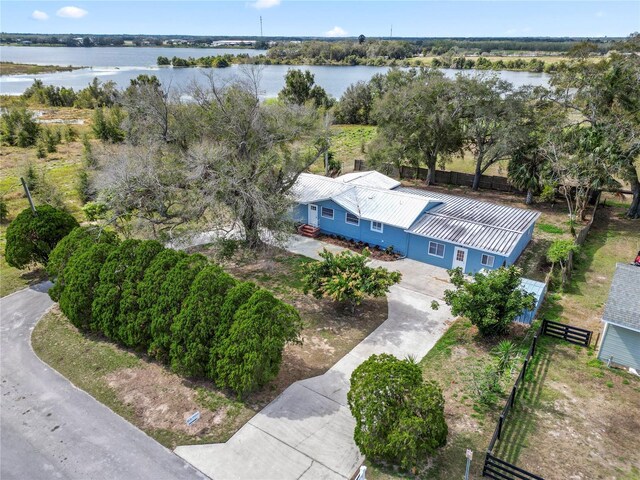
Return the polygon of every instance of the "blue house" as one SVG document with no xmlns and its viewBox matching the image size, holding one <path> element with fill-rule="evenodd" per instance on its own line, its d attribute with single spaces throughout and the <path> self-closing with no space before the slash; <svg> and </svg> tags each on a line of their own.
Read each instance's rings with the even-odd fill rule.
<svg viewBox="0 0 640 480">
<path fill-rule="evenodd" d="M 514 263 L 531 239 L 535 223 L 540 214 L 534 211 L 488 203 L 462 197 L 413 188 L 402 187 L 399 182 L 376 171 L 352 173 L 333 178 L 310 174 L 301 174 L 292 190 L 296 205 L 293 212 L 294 220 L 322 233 L 338 235 L 384 248 L 390 247 L 406 257 L 445 268 L 461 267 L 465 273 L 474 273 L 482 269 L 493 269 Z"/>
</svg>

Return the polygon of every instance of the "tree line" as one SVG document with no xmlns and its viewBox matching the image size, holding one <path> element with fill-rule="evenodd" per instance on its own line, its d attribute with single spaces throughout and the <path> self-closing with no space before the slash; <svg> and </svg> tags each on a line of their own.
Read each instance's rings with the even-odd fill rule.
<svg viewBox="0 0 640 480">
<path fill-rule="evenodd" d="M 367 158 L 374 167 L 410 165 L 417 167 L 425 165 L 429 168 L 428 183 L 433 182 L 436 166 L 443 165 L 454 156 L 470 153 L 475 164 L 474 189 L 478 189 L 481 176 L 490 166 L 502 161 L 508 161 L 508 176 L 513 185 L 527 192 L 527 204 L 546 190 L 558 190 L 564 196 L 572 216 L 582 218 L 592 192 L 602 189 L 619 190 L 621 180 L 629 184 L 634 197 L 628 215 L 633 218 L 640 216 L 640 184 L 637 167 L 640 150 L 640 61 L 636 55 L 612 55 L 609 59 L 594 63 L 579 59 L 564 65 L 551 75 L 550 88 L 515 88 L 509 83 L 489 74 L 448 78 L 438 71 L 426 69 L 404 71 L 398 70 L 376 75 L 368 82 L 360 82 L 349 86 L 335 106 L 334 113 L 337 123 L 377 125 L 377 136 L 368 149 Z"/>
</svg>

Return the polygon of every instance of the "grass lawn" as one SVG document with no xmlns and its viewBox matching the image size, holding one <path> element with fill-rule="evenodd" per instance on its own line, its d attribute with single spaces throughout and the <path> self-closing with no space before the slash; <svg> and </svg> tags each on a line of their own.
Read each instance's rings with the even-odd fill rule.
<svg viewBox="0 0 640 480">
<path fill-rule="evenodd" d="M 640 437 L 636 434 L 640 428 L 640 379 L 625 372 L 608 368 L 597 360 L 595 351 L 546 337 L 541 342 L 516 405 L 506 423 L 506 429 L 494 452 L 502 458 L 546 478 L 565 478 L 640 479 Z M 442 479 L 463 478 L 465 465 L 464 451 L 467 447 L 475 451 L 471 478 L 480 478 L 484 454 L 505 400 L 504 396 L 492 409 L 479 405 L 471 392 L 469 372 L 490 362 L 490 350 L 497 340 L 482 339 L 466 319 L 458 319 L 421 362 L 425 378 L 436 380 L 443 388 L 449 433 L 448 443 L 431 461 L 431 468 L 417 477 Z M 565 293 L 549 293 L 539 317 L 600 331 L 600 321 L 616 262 L 631 262 L 640 246 L 640 229 L 637 221 L 624 219 L 625 202 L 601 208 L 575 266 L 572 285 Z M 538 223 L 556 228 L 543 227 L 533 235 L 559 237 L 567 233 L 555 233 L 557 229 L 568 229 L 562 214 L 542 208 L 543 216 Z M 521 346 L 522 353 L 528 348 L 529 338 L 525 327 L 515 326 L 509 337 Z M 368 471 L 368 478 L 382 480 L 401 478 L 401 474 L 372 466 Z"/>
<path fill-rule="evenodd" d="M 42 110 L 43 114 L 40 118 L 44 120 L 83 120 L 84 125 L 71 125 L 78 134 L 78 140 L 68 144 L 64 143 L 58 145 L 57 152 L 48 154 L 44 159 L 37 159 L 35 147 L 24 148 L 3 146 L 0 150 L 0 193 L 7 203 L 10 221 L 21 211 L 29 206 L 19 180 L 24 174 L 29 164 L 33 165 L 38 172 L 43 172 L 48 182 L 54 185 L 61 195 L 69 211 L 82 222 L 81 202 L 76 191 L 77 176 L 82 166 L 82 145 L 79 139 L 81 134 L 88 131 L 91 115 L 90 111 L 67 108 L 48 108 Z M 43 269 L 37 269 L 18 270 L 7 265 L 4 256 L 6 223 L 0 226 L 0 297 L 4 296 L 45 278 Z M 39 203 L 37 191 L 33 192 L 35 204 Z"/>
<path fill-rule="evenodd" d="M 353 315 L 327 300 L 316 300 L 303 294 L 301 290 L 300 269 L 310 259 L 273 248 L 258 255 L 240 251 L 224 268 L 239 279 L 251 280 L 271 290 L 279 297 L 295 306 L 300 312 L 304 322 L 303 345 L 290 345 L 285 348 L 280 374 L 269 384 L 240 402 L 232 395 L 218 389 L 210 382 L 189 380 L 174 374 L 145 356 L 133 353 L 98 337 L 81 334 L 56 308 L 36 326 L 32 340 L 34 349 L 41 358 L 75 384 L 169 448 L 179 445 L 224 442 L 251 417 L 295 381 L 322 374 L 387 318 L 387 303 L 385 298 L 364 302 Z M 191 427 L 186 426 L 185 419 L 197 410 L 201 412 L 202 418 Z M 197 250 L 210 255 L 213 250 L 203 247 Z"/>
</svg>

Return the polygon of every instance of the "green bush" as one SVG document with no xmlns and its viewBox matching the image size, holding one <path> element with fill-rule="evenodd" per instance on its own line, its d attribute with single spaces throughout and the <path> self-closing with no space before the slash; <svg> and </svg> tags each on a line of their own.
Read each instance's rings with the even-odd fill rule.
<svg viewBox="0 0 640 480">
<path fill-rule="evenodd" d="M 257 285 L 251 282 L 240 282 L 230 289 L 227 293 L 221 309 L 218 325 L 218 331 L 226 336 L 230 330 L 233 323 L 235 314 L 252 296 L 258 289 Z M 223 335 L 218 335 L 218 341 L 211 346 L 208 368 L 209 378 L 217 378 L 217 363 L 224 354 L 222 347 L 223 343 L 220 337 Z"/>
<path fill-rule="evenodd" d="M 444 399 L 440 388 L 433 382 L 424 382 L 421 369 L 411 360 L 399 360 L 390 354 L 373 355 L 353 371 L 351 378 L 351 386 L 348 395 L 348 402 L 351 412 L 356 420 L 354 439 L 360 450 L 373 463 L 385 462 L 398 466 L 405 470 L 409 470 L 424 462 L 439 448 L 445 445 L 448 431 L 444 414 Z"/>
<path fill-rule="evenodd" d="M 99 331 L 108 338 L 116 340 L 119 326 L 117 322 L 122 291 L 121 287 L 127 276 L 127 267 L 135 261 L 136 251 L 141 241 L 128 239 L 119 244 L 117 248 L 111 251 L 100 272 L 98 285 L 95 292 L 92 310 L 93 321 Z"/>
<path fill-rule="evenodd" d="M 118 328 L 116 339 L 128 347 L 148 349 L 149 344 L 138 330 L 138 315 L 140 311 L 139 300 L 140 296 L 139 287 L 145 275 L 146 270 L 157 256 L 164 248 L 158 241 L 143 241 L 136 247 L 130 263 L 126 265 L 124 280 L 120 286 L 121 294 L 118 317 L 116 321 Z"/>
<path fill-rule="evenodd" d="M 6 233 L 6 242 L 5 257 L 8 264 L 13 267 L 21 269 L 29 265 L 38 263 L 46 266 L 51 252 L 59 242 L 75 228 L 79 226 L 74 217 L 69 214 L 48 205 L 37 206 L 35 216 L 29 207 L 18 214 L 8 227 Z"/>
<path fill-rule="evenodd" d="M 299 314 L 293 307 L 277 299 L 270 293 L 264 290 L 258 290 L 237 311 L 234 316 L 234 321 L 228 334 L 221 342 L 219 348 L 221 355 L 216 365 L 218 385 L 232 389 L 241 397 L 277 377 L 282 360 L 282 353 L 285 345 L 290 342 L 298 342 L 302 324 Z"/>
<path fill-rule="evenodd" d="M 400 281 L 402 276 L 400 272 L 391 272 L 381 267 L 373 268 L 367 265 L 370 252 L 366 248 L 361 255 L 346 251 L 334 254 L 325 249 L 320 254 L 322 261 L 307 263 L 303 268 L 304 293 L 311 292 L 315 298 L 329 298 L 335 301 L 347 303 L 353 309 L 362 302 L 365 297 L 378 297 L 383 296 L 388 292 L 390 287 Z"/>
<path fill-rule="evenodd" d="M 8 218 L 8 210 L 7 203 L 4 197 L 0 196 L 0 223 L 3 224 L 7 222 Z"/>
<path fill-rule="evenodd" d="M 467 280 L 460 268 L 448 270 L 452 284 L 457 288 L 453 290 L 445 290 L 444 299 L 447 305 L 451 306 L 451 311 L 454 316 L 463 316 L 469 319 L 473 325 L 477 326 L 481 334 L 486 335 L 502 334 L 507 331 L 514 319 L 524 311 L 533 309 L 535 305 L 535 300 L 534 296 L 525 292 L 521 287 L 522 270 L 513 265 L 508 267 L 504 267 L 484 273 L 480 272 L 475 274 L 472 280 Z M 431 305 L 437 308 L 437 301 Z"/>
<path fill-rule="evenodd" d="M 114 107 L 108 110 L 106 114 L 102 107 L 95 109 L 93 119 L 93 130 L 95 137 L 104 142 L 115 143 L 123 142 L 125 135 L 125 131 L 120 127 L 124 119 L 124 115 L 118 107 Z"/>
<path fill-rule="evenodd" d="M 114 243 L 97 243 L 92 245 L 84 243 L 69 260 L 64 272 L 65 280 L 65 289 L 60 293 L 59 304 L 61 310 L 77 328 L 84 330 L 99 331 L 99 327 L 95 323 L 92 312 L 92 306 L 94 302 L 101 270 L 108 257 L 118 246 Z"/>
<path fill-rule="evenodd" d="M 149 348 L 149 354 L 164 363 L 169 363 L 169 356 L 172 339 L 171 326 L 180 312 L 184 300 L 189 294 L 193 281 L 198 274 L 207 264 L 207 260 L 204 256 L 198 254 L 187 257 L 179 261 L 174 268 L 169 271 L 160 288 L 160 295 L 152 310 L 151 335 L 151 344 Z"/>
<path fill-rule="evenodd" d="M 228 334 L 220 328 L 220 315 L 227 291 L 235 285 L 235 280 L 216 265 L 208 265 L 201 270 L 195 278 L 188 295 L 185 299 L 181 310 L 171 327 L 172 341 L 170 353 L 172 370 L 191 377 L 202 377 L 208 374 L 207 368 L 209 364 L 211 347 Z"/>
<path fill-rule="evenodd" d="M 65 284 L 65 272 L 66 266 L 72 256 L 78 250 L 87 245 L 91 245 L 95 243 L 115 243 L 116 237 L 112 232 L 108 232 L 96 227 L 77 227 L 61 240 L 52 251 L 49 256 L 49 260 L 46 269 L 48 275 L 51 280 L 55 282 L 54 286 L 48 291 L 49 295 L 54 301 L 58 301 Z"/>
<path fill-rule="evenodd" d="M 181 260 L 187 257 L 186 253 L 170 249 L 165 249 L 158 254 L 153 260 L 147 269 L 142 280 L 137 288 L 138 294 L 138 305 L 139 309 L 135 325 L 130 330 L 131 341 L 132 345 L 138 348 L 143 347 L 148 350 L 151 343 L 151 326 L 154 316 L 154 310 L 156 305 L 160 300 L 162 285 L 166 279 L 168 274 L 176 265 Z"/>
<path fill-rule="evenodd" d="M 24 148 L 34 145 L 38 139 L 40 128 L 33 118 L 33 114 L 29 112 L 23 107 L 18 107 L 9 109 L 0 116 L 0 143 L 11 146 L 23 147 Z"/>
</svg>

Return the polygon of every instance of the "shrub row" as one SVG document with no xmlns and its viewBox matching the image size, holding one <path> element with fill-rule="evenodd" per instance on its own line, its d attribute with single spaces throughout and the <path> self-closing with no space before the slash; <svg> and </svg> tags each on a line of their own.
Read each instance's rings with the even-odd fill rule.
<svg viewBox="0 0 640 480">
<path fill-rule="evenodd" d="M 56 283 L 49 293 L 71 322 L 82 331 L 96 333 L 130 348 L 145 352 L 184 376 L 210 379 L 219 386 L 243 395 L 271 381 L 279 372 L 284 344 L 298 341 L 301 324 L 300 316 L 294 308 L 277 299 L 269 292 L 249 282 L 239 282 L 201 255 L 192 255 L 165 248 L 156 241 L 127 240 L 120 242 L 114 235 L 85 228 L 77 228 L 61 241 L 51 254 L 47 270 Z"/>
</svg>

